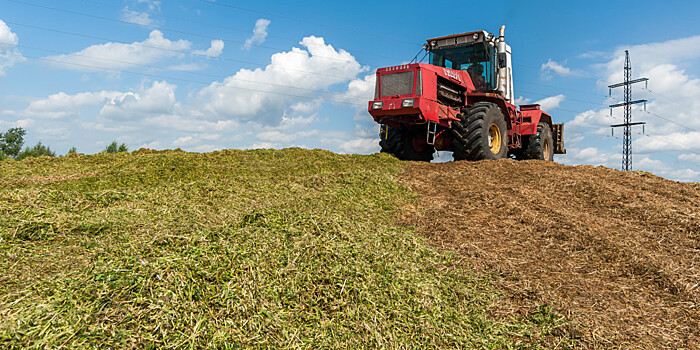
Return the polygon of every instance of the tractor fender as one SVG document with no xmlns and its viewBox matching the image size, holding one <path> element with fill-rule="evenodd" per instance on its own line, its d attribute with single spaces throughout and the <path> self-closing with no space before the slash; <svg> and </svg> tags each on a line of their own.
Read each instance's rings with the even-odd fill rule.
<svg viewBox="0 0 700 350">
<path fill-rule="evenodd" d="M 529 109 L 530 106 L 521 106 L 521 112 L 523 117 L 523 121 L 521 130 L 523 135 L 532 135 L 537 133 L 537 127 L 538 123 L 543 122 L 547 123 L 552 131 L 554 128 L 551 116 L 547 113 L 539 109 L 539 106 L 533 109 Z"/>
</svg>

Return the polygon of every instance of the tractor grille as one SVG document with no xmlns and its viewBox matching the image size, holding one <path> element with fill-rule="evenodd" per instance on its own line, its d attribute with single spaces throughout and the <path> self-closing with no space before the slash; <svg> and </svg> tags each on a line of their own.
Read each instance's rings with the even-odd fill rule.
<svg viewBox="0 0 700 350">
<path fill-rule="evenodd" d="M 399 73 L 387 74 L 381 76 L 381 96 L 408 95 L 412 94 L 413 90 L 413 84 L 414 74 L 413 70 L 408 72 L 403 72 Z"/>
</svg>

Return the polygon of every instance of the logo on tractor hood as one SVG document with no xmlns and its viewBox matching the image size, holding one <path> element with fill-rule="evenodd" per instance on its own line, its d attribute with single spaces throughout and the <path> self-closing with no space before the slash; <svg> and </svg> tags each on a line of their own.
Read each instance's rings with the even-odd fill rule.
<svg viewBox="0 0 700 350">
<path fill-rule="evenodd" d="M 443 68 L 444 72 L 444 74 L 448 77 L 458 81 L 461 83 L 462 83 L 461 76 L 460 78 L 459 74 L 451 70 L 446 69 L 448 68 Z"/>
</svg>

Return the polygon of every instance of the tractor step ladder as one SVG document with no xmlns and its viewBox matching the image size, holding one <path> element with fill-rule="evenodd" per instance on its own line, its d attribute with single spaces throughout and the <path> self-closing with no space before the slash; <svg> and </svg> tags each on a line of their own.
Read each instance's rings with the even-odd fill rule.
<svg viewBox="0 0 700 350">
<path fill-rule="evenodd" d="M 437 123 L 431 120 L 429 120 L 427 126 L 427 139 L 426 141 L 428 145 L 434 145 L 437 133 Z"/>
<path fill-rule="evenodd" d="M 515 117 L 511 119 L 512 129 L 509 133 L 509 144 L 513 147 L 521 147 L 522 143 L 522 136 L 521 138 L 522 130 L 523 117 L 520 112 L 516 112 Z"/>
</svg>

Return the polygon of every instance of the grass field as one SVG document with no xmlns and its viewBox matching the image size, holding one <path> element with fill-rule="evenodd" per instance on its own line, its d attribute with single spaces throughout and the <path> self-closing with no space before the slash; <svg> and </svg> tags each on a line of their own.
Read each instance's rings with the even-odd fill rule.
<svg viewBox="0 0 700 350">
<path fill-rule="evenodd" d="M 502 297 L 487 278 L 461 267 L 450 252 L 432 247 L 414 228 L 396 220 L 404 206 L 414 201 L 414 195 L 396 182 L 403 165 L 387 155 L 340 155 L 318 150 L 287 149 L 283 150 L 226 151 L 203 154 L 174 151 L 140 151 L 116 154 L 0 161 L 0 348 L 510 348 L 540 347 L 563 320 L 545 306 L 520 319 L 493 319 L 488 309 Z"/>
</svg>

